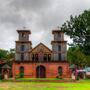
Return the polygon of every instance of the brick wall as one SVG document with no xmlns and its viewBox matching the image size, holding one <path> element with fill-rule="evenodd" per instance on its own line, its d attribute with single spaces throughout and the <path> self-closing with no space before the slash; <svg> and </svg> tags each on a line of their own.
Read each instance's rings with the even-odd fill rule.
<svg viewBox="0 0 90 90">
<path fill-rule="evenodd" d="M 16 77 L 14 76 L 19 75 L 19 70 L 20 66 L 23 66 L 24 68 L 24 77 L 29 78 L 36 78 L 36 68 L 40 65 L 45 67 L 46 71 L 46 78 L 55 78 L 58 74 L 58 67 L 61 66 L 62 68 L 63 73 L 62 77 L 65 78 L 69 78 L 70 77 L 70 73 L 69 64 L 67 63 L 59 63 L 61 62 L 57 63 L 56 62 L 54 63 L 40 63 L 42 64 L 38 63 L 15 63 L 14 61 L 12 69 L 13 77 Z"/>
</svg>

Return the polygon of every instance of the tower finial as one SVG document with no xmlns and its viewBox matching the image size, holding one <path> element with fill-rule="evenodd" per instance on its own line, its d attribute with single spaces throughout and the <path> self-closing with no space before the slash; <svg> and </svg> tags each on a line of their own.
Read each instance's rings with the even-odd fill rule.
<svg viewBox="0 0 90 90">
<path fill-rule="evenodd" d="M 23 28 L 24 29 L 26 29 L 25 25 Z"/>
<path fill-rule="evenodd" d="M 59 26 L 56 27 L 58 28 L 56 29 L 61 30 L 61 27 Z"/>
</svg>

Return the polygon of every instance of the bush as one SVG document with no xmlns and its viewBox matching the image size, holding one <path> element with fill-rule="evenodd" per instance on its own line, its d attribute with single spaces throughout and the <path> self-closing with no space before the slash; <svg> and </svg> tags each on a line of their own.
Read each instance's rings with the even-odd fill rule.
<svg viewBox="0 0 90 90">
<path fill-rule="evenodd" d="M 63 79 L 62 76 L 56 76 L 57 79 Z"/>
<path fill-rule="evenodd" d="M 17 74 L 15 77 L 16 79 L 20 78 L 24 78 L 24 73 L 19 73 L 21 74 Z"/>
<path fill-rule="evenodd" d="M 2 74 L 0 74 L 0 79 L 2 79 Z"/>
<path fill-rule="evenodd" d="M 76 76 L 76 80 L 79 80 L 79 76 Z"/>
<path fill-rule="evenodd" d="M 24 77 L 24 73 L 20 73 L 20 78 L 23 78 Z"/>
<path fill-rule="evenodd" d="M 90 79 L 90 76 L 86 76 L 86 79 Z"/>
<path fill-rule="evenodd" d="M 19 74 L 15 76 L 16 79 L 20 78 L 20 75 Z"/>
</svg>

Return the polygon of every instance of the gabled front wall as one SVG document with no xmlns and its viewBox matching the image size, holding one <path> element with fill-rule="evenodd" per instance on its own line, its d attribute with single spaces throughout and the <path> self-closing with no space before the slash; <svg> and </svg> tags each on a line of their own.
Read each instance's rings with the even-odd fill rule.
<svg viewBox="0 0 90 90">
<path fill-rule="evenodd" d="M 36 53 L 40 52 L 47 53 L 52 53 L 52 52 L 49 48 L 44 45 L 45 44 L 40 43 L 40 44 L 36 46 L 36 47 L 32 49 L 30 53 Z"/>
<path fill-rule="evenodd" d="M 42 53 L 44 55 L 45 54 L 49 55 L 50 53 L 52 59 L 52 52 L 49 48 L 44 45 L 44 44 L 41 43 L 36 46 L 36 47 L 31 50 L 30 55 L 30 59 L 32 62 L 32 54 L 35 54 L 33 55 L 38 54 Z"/>
</svg>

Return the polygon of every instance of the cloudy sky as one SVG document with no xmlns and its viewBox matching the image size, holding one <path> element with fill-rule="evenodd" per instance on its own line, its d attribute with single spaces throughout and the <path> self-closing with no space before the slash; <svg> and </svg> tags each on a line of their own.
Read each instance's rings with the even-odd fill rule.
<svg viewBox="0 0 90 90">
<path fill-rule="evenodd" d="M 15 42 L 18 38 L 18 35 L 16 31 L 18 29 L 23 29 L 21 28 L 26 27 L 26 29 L 30 29 L 32 33 L 31 37 L 30 35 L 30 40 L 32 40 L 33 46 L 33 47 L 39 43 L 42 42 L 46 45 L 50 47 L 51 49 L 51 44 L 50 46 L 51 41 L 53 38 L 51 33 L 52 29 L 56 29 L 58 27 L 56 26 L 61 26 L 67 19 L 68 21 L 71 14 L 73 15 L 73 16 L 81 13 L 85 10 L 86 10 L 90 9 L 90 0 L 0 0 L 0 48 L 4 49 L 8 49 L 16 47 L 15 46 Z M 67 41 L 67 38 L 69 43 L 71 40 L 69 38 L 65 37 Z"/>
</svg>

